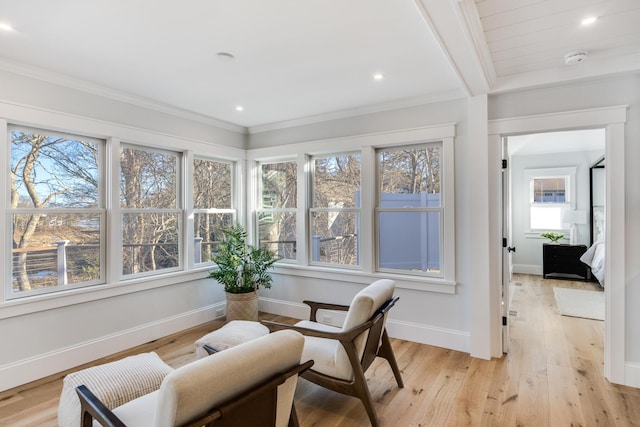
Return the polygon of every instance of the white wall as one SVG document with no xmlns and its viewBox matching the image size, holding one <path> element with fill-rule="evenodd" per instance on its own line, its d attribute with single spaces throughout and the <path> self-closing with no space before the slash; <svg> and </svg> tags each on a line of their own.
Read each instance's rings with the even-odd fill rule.
<svg viewBox="0 0 640 427">
<path fill-rule="evenodd" d="M 636 73 L 632 75 L 622 75 L 607 79 L 590 80 L 585 82 L 497 95 L 490 97 L 489 104 L 489 119 L 496 119 L 611 106 L 628 105 L 627 121 L 625 127 L 625 216 L 626 266 L 625 273 L 626 281 L 624 285 L 626 302 L 625 313 L 626 336 L 625 357 L 628 371 L 633 371 L 630 376 L 635 384 L 640 384 L 640 312 L 637 308 L 640 304 L 640 237 L 640 193 L 638 185 L 640 181 L 640 169 L 637 164 L 640 157 L 640 83 L 640 74 Z M 615 164 L 608 163 L 606 168 L 616 168 Z"/>
<path fill-rule="evenodd" d="M 378 113 L 290 128 L 280 129 L 250 135 L 249 148 L 254 149 L 319 140 L 452 123 L 456 123 L 455 152 L 455 190 L 456 216 L 455 221 L 456 243 L 456 275 L 457 289 L 455 295 L 446 294 L 417 289 L 398 288 L 396 294 L 401 298 L 390 314 L 389 333 L 393 336 L 469 352 L 470 316 L 470 293 L 472 285 L 468 269 L 464 266 L 470 263 L 469 240 L 469 206 L 467 184 L 469 180 L 467 124 L 467 100 L 459 100 L 392 111 Z M 303 299 L 322 300 L 345 304 L 351 300 L 354 294 L 373 279 L 356 275 L 350 280 L 342 275 L 338 281 L 326 275 L 313 278 L 275 274 L 273 288 L 262 292 L 265 298 L 275 300 L 261 306 L 283 314 L 301 317 L 305 313 L 300 304 Z M 291 304 L 278 303 L 286 300 Z"/>
<path fill-rule="evenodd" d="M 187 328 L 214 319 L 217 307 L 224 307 L 224 293 L 222 287 L 210 280 L 201 280 L 208 272 L 175 273 L 167 277 L 136 280 L 5 302 L 0 299 L 0 391 Z M 103 137 L 112 136 L 129 142 L 155 144 L 166 147 L 189 149 L 199 154 L 243 159 L 246 139 L 244 128 L 231 126 L 217 127 L 187 113 L 180 117 L 163 111 L 157 111 L 6 72 L 0 72 L 0 125 L 4 130 L 7 122 L 53 128 Z M 0 250 L 4 272 L 9 270 L 6 241 Z M 5 195 L 0 214 L 0 223 L 8 224 L 4 210 L 7 199 Z M 0 187 L 9 188 L 4 167 Z M 7 154 L 6 133 L 0 139 Z M 8 156 L 0 156 L 6 163 Z"/>
<path fill-rule="evenodd" d="M 560 152 L 547 154 L 525 155 L 513 155 L 510 162 L 512 194 L 512 246 L 516 246 L 516 252 L 512 254 L 513 273 L 537 274 L 542 275 L 542 244 L 549 241 L 536 234 L 529 233 L 528 213 L 530 205 L 529 200 L 530 195 L 529 184 L 525 174 L 526 169 L 538 169 L 560 167 L 576 167 L 576 204 L 575 209 L 584 211 L 588 214 L 590 206 L 589 193 L 589 166 L 604 155 L 604 151 L 589 151 L 565 153 Z M 589 246 L 589 224 L 576 225 L 578 233 L 578 244 Z M 565 235 L 569 238 L 568 229 Z"/>
</svg>

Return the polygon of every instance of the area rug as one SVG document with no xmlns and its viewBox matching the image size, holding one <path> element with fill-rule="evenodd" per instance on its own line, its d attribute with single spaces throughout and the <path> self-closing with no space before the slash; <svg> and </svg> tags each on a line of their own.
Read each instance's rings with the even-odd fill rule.
<svg viewBox="0 0 640 427">
<path fill-rule="evenodd" d="M 562 288 L 554 287 L 553 289 L 556 302 L 560 314 L 567 316 L 585 318 L 599 320 L 604 320 L 605 305 L 604 292 L 586 290 Z"/>
</svg>

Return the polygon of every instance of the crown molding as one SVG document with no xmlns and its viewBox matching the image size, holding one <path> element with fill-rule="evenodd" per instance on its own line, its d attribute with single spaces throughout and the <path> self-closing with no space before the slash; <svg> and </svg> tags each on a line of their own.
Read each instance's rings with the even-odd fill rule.
<svg viewBox="0 0 640 427">
<path fill-rule="evenodd" d="M 364 115 L 413 107 L 435 103 L 459 99 L 463 99 L 467 96 L 461 91 L 447 91 L 425 96 L 406 98 L 389 102 L 370 105 L 304 117 L 285 121 L 253 126 L 248 128 L 248 133 L 253 134 L 301 126 Z"/>
<path fill-rule="evenodd" d="M 173 106 L 142 97 L 133 95 L 70 76 L 33 66 L 4 59 L 0 59 L 0 70 L 72 89 L 121 102 L 177 117 L 243 134 L 247 134 L 247 128 L 242 126 Z"/>
</svg>

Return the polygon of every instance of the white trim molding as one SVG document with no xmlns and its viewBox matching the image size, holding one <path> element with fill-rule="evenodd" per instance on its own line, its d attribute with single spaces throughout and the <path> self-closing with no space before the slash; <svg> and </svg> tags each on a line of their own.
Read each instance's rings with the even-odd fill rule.
<svg viewBox="0 0 640 427">
<path fill-rule="evenodd" d="M 627 118 L 628 105 L 589 109 L 492 120 L 489 123 L 490 140 L 500 140 L 500 137 L 518 134 L 537 133 L 558 130 L 600 128 L 606 128 L 605 156 L 608 164 L 616 167 L 606 167 L 606 229 L 607 243 L 605 247 L 606 270 L 605 311 L 604 376 L 613 383 L 638 386 L 638 377 L 630 374 L 634 369 L 628 369 L 625 359 L 626 339 L 626 307 L 625 303 L 626 285 L 625 250 L 625 139 L 624 128 Z M 491 288 L 491 298 L 500 302 L 500 283 Z M 497 312 L 493 313 L 494 318 L 488 326 L 497 330 L 501 328 Z M 500 189 L 496 187 L 494 197 L 499 197 Z M 500 174 L 497 167 L 491 174 Z M 497 163 L 501 160 L 496 158 L 491 161 Z"/>
</svg>

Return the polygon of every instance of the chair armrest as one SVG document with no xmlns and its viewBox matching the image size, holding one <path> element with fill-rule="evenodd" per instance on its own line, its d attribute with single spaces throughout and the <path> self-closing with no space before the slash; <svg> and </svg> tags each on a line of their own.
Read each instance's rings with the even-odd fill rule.
<svg viewBox="0 0 640 427">
<path fill-rule="evenodd" d="M 372 323 L 371 321 L 366 322 L 358 326 L 347 331 L 334 332 L 324 331 L 276 322 L 262 320 L 260 323 L 269 328 L 270 332 L 274 332 L 278 330 L 290 329 L 298 332 L 305 336 L 309 336 L 314 337 L 330 339 L 347 342 L 352 340 L 370 327 Z"/>
<path fill-rule="evenodd" d="M 83 427 L 88 427 L 92 426 L 92 419 L 96 420 L 105 427 L 126 427 L 124 423 L 108 408 L 84 385 L 81 385 L 75 388 L 81 404 L 81 421 Z M 88 418 L 89 414 L 92 418 Z"/>
<path fill-rule="evenodd" d="M 310 320 L 316 322 L 316 314 L 319 309 L 322 309 L 338 311 L 348 311 L 349 307 L 348 305 L 344 305 L 327 303 L 311 301 L 306 300 L 302 302 L 307 305 L 311 308 Z"/>
</svg>

